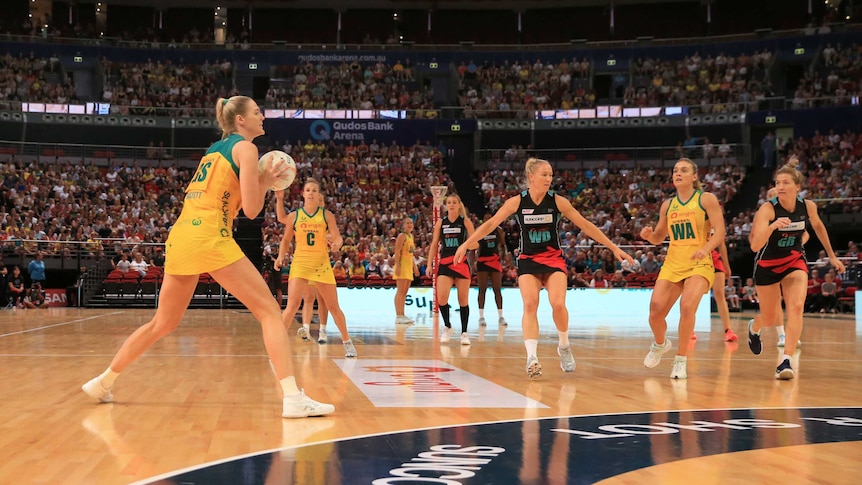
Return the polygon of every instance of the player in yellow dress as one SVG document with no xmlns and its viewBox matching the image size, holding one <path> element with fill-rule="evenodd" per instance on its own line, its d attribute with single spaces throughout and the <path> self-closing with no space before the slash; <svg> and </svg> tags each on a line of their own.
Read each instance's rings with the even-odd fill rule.
<svg viewBox="0 0 862 485">
<path fill-rule="evenodd" d="M 419 276 L 418 269 L 415 264 L 414 258 L 415 244 L 413 235 L 414 225 L 414 221 L 409 217 L 405 217 L 402 221 L 402 232 L 398 235 L 395 245 L 395 255 L 394 278 L 396 282 L 396 293 L 394 302 L 396 313 L 396 324 L 412 324 L 414 321 L 405 315 L 405 308 L 406 298 L 409 288 L 415 277 Z"/>
<path fill-rule="evenodd" d="M 313 308 L 316 300 L 318 309 L 319 327 L 317 340 L 319 344 L 324 344 L 328 342 L 326 330 L 328 311 L 324 302 L 319 296 L 314 280 L 309 280 L 307 288 L 302 300 L 302 318 L 301 327 L 297 332 L 303 341 L 311 342 L 310 330 L 313 314 Z M 276 208 L 277 220 L 281 223 L 286 225 L 288 221 L 288 215 L 285 210 L 284 205 L 284 191 L 278 191 Z M 321 192 L 319 206 L 325 209 L 325 197 Z"/>
<path fill-rule="evenodd" d="M 658 365 L 662 355 L 671 348 L 670 340 L 666 337 L 667 325 L 666 318 L 672 306 L 680 300 L 680 317 L 678 331 L 680 347 L 674 361 L 670 377 L 674 379 L 687 379 L 687 344 L 693 332 L 697 308 L 703 295 L 708 292 L 713 282 L 715 273 L 711 252 L 723 242 L 725 237 L 725 227 L 722 209 L 716 197 L 710 193 L 703 192 L 698 176 L 696 164 L 687 158 L 681 158 L 675 165 L 672 172 L 673 182 L 677 192 L 673 198 L 663 202 L 659 212 L 659 220 L 655 229 L 649 226 L 642 228 L 641 237 L 654 245 L 659 245 L 670 235 L 670 243 L 666 259 L 662 266 L 651 297 L 649 321 L 655 340 L 643 362 L 646 367 L 652 368 Z"/>
<path fill-rule="evenodd" d="M 254 218 L 264 207 L 267 188 L 287 170 L 270 167 L 261 174 L 258 170 L 258 149 L 251 141 L 264 134 L 263 123 L 265 117 L 253 99 L 243 96 L 235 96 L 228 99 L 218 99 L 216 106 L 217 121 L 223 132 L 222 139 L 212 145 L 202 159 L 186 190 L 182 212 L 170 232 L 166 244 L 165 274 L 154 318 L 136 330 L 123 344 L 105 371 L 82 386 L 82 390 L 91 397 L 102 402 L 112 402 L 112 387 L 119 374 L 152 345 L 176 329 L 192 297 L 201 273 L 209 273 L 218 283 L 242 302 L 261 323 L 266 348 L 283 395 L 282 417 L 293 418 L 325 415 L 334 412 L 334 406 L 317 402 L 309 398 L 297 387 L 290 355 L 289 338 L 281 322 L 280 309 L 260 273 L 243 253 L 233 238 L 233 220 L 241 208 L 248 218 Z"/>
<path fill-rule="evenodd" d="M 289 328 L 308 288 L 310 280 L 314 282 L 319 296 L 326 306 L 341 334 L 346 357 L 354 358 L 358 355 L 348 332 L 345 317 L 338 303 L 335 279 L 330 261 L 330 251 L 338 251 L 343 242 L 333 213 L 320 206 L 321 198 L 319 181 L 309 178 L 303 188 L 304 206 L 288 214 L 275 268 L 279 270 L 292 240 L 295 243 L 288 287 L 288 303 L 282 315 L 285 328 Z M 301 327 L 298 332 L 299 337 L 303 337 L 305 329 Z"/>
</svg>

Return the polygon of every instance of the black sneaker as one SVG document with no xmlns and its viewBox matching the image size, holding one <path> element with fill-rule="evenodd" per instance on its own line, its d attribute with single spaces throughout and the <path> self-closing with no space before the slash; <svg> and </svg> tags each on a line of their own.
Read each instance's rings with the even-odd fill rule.
<svg viewBox="0 0 862 485">
<path fill-rule="evenodd" d="M 762 347 L 761 336 L 752 332 L 753 319 L 750 319 L 748 326 L 748 343 L 749 347 L 753 354 L 760 355 L 762 351 Z"/>
<path fill-rule="evenodd" d="M 795 374 L 788 359 L 784 359 L 778 367 L 777 366 L 775 377 L 776 379 L 785 380 L 790 380 L 794 378 Z"/>
</svg>

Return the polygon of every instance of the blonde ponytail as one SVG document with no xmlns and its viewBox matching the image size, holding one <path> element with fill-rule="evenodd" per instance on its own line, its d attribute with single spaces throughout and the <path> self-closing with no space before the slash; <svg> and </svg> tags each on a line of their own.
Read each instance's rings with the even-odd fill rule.
<svg viewBox="0 0 862 485">
<path fill-rule="evenodd" d="M 235 120 L 237 115 L 242 115 L 247 112 L 248 104 L 252 101 L 251 98 L 244 96 L 235 96 L 228 98 L 218 98 L 216 102 L 216 120 L 222 131 L 222 140 L 236 132 L 236 124 Z"/>
</svg>

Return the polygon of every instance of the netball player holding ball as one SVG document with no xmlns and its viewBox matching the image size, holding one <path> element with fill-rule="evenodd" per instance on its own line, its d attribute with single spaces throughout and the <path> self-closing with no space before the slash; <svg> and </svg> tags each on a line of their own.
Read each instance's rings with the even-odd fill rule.
<svg viewBox="0 0 862 485">
<path fill-rule="evenodd" d="M 81 387 L 87 395 L 102 402 L 111 402 L 113 382 L 126 368 L 155 343 L 176 329 L 193 295 L 200 274 L 209 273 L 217 282 L 246 306 L 261 324 L 264 343 L 283 396 L 282 417 L 293 418 L 325 415 L 334 412 L 334 405 L 317 402 L 306 396 L 297 386 L 291 359 L 288 334 L 282 323 L 280 308 L 258 270 L 243 253 L 233 237 L 233 221 L 241 208 L 248 218 L 253 218 L 264 208 L 266 192 L 280 179 L 293 178 L 289 164 L 272 164 L 273 155 L 265 155 L 263 172 L 259 171 L 258 149 L 251 141 L 264 134 L 263 123 L 265 117 L 253 99 L 243 96 L 235 96 L 228 99 L 219 99 L 216 104 L 217 121 L 223 132 L 222 139 L 212 145 L 202 159 L 186 190 L 182 211 L 167 238 L 164 282 L 161 288 L 155 316 L 126 339 L 106 370 Z"/>
</svg>

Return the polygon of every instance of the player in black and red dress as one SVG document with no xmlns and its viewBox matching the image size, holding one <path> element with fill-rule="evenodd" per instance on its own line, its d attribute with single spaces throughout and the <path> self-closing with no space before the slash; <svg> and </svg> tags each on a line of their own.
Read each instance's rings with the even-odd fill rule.
<svg viewBox="0 0 862 485">
<path fill-rule="evenodd" d="M 619 260 L 625 259 L 633 264 L 632 258 L 613 243 L 605 234 L 573 208 L 567 199 L 550 190 L 550 186 L 553 179 L 553 171 L 548 161 L 532 158 L 526 161 L 525 172 L 529 189 L 520 194 L 509 198 L 491 218 L 479 227 L 455 253 L 455 261 L 463 261 L 467 250 L 491 232 L 512 215 L 516 215 L 520 226 L 520 250 L 518 258 L 518 283 L 523 300 L 524 310 L 522 322 L 527 358 L 526 370 L 529 378 L 541 377 L 542 367 L 537 358 L 537 345 L 539 330 L 537 315 L 539 295 L 542 287 L 547 290 L 559 338 L 558 351 L 563 372 L 574 372 L 575 364 L 568 337 L 568 313 L 565 303 L 567 284 L 567 270 L 559 243 L 558 226 L 562 215 L 579 227 L 592 239 L 612 250 Z"/>
<path fill-rule="evenodd" d="M 441 333 L 440 340 L 443 344 L 451 339 L 452 330 L 449 313 L 450 309 L 448 302 L 452 286 L 456 287 L 460 309 L 461 329 L 461 345 L 470 345 L 467 329 L 469 317 L 468 294 L 471 278 L 471 271 L 469 265 L 463 260 L 458 263 L 454 262 L 453 256 L 458 248 L 474 231 L 474 225 L 467 217 L 466 209 L 459 196 L 453 194 L 447 197 L 445 202 L 446 214 L 434 225 L 433 236 L 428 255 L 428 262 L 433 265 L 438 248 L 441 244 L 439 265 L 436 270 L 437 286 L 437 302 L 445 326 Z M 474 249 L 479 245 L 474 242 L 470 249 Z"/>
<path fill-rule="evenodd" d="M 502 282 L 502 257 L 506 252 L 505 235 L 502 228 L 498 227 L 480 240 L 476 264 L 476 271 L 478 291 L 479 325 L 482 326 L 486 325 L 484 313 L 485 296 L 489 280 L 495 297 L 495 301 L 498 311 L 498 324 L 505 327 L 507 323 L 503 315 Z"/>
<path fill-rule="evenodd" d="M 755 216 L 749 238 L 751 249 L 756 252 L 754 277 L 758 296 L 760 297 L 760 313 L 749 322 L 749 346 L 754 354 L 760 354 L 762 350 L 760 334 L 762 327 L 779 325 L 782 292 L 787 316 L 787 332 L 783 359 L 776 370 L 775 379 L 791 379 L 796 376 L 789 360 L 795 351 L 802 331 L 804 306 L 807 290 L 808 268 L 804 253 L 803 240 L 807 227 L 812 228 L 829 256 L 830 263 L 838 273 L 844 272 L 844 265 L 835 255 L 825 227 L 819 216 L 816 204 L 799 196 L 804 176 L 795 168 L 799 162 L 794 157 L 776 172 L 775 185 L 778 195 L 760 206 Z"/>
</svg>

